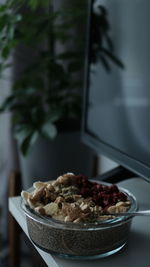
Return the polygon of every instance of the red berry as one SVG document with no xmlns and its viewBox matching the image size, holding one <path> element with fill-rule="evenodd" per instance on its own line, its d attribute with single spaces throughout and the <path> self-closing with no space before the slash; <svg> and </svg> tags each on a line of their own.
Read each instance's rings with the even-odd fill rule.
<svg viewBox="0 0 150 267">
<path fill-rule="evenodd" d="M 88 197 L 90 194 L 89 188 L 85 187 L 82 187 L 80 190 L 80 194 L 84 197 Z"/>
<path fill-rule="evenodd" d="M 96 195 L 92 197 L 92 200 L 97 204 L 99 199 L 98 198 Z"/>
<path fill-rule="evenodd" d="M 95 186 L 98 191 L 103 191 L 103 186 L 100 184 L 98 184 Z"/>
<path fill-rule="evenodd" d="M 127 196 L 122 192 L 119 192 L 118 195 L 118 200 L 121 201 L 126 201 L 127 200 Z"/>
<path fill-rule="evenodd" d="M 93 185 L 97 185 L 97 183 L 96 182 L 92 182 Z"/>
<path fill-rule="evenodd" d="M 102 199 L 102 196 L 100 191 L 98 194 L 98 198 L 101 199 Z"/>
<path fill-rule="evenodd" d="M 113 193 L 112 195 L 111 193 L 112 200 L 112 204 L 116 204 L 118 201 L 118 193 Z"/>
<path fill-rule="evenodd" d="M 106 195 L 107 196 L 106 192 L 101 192 L 101 196 L 103 199 Z"/>
<path fill-rule="evenodd" d="M 105 207 L 109 205 L 110 203 L 110 196 L 109 195 L 105 195 L 103 198 L 102 203 L 103 203 L 103 207 Z"/>
<path fill-rule="evenodd" d="M 119 191 L 118 187 L 114 184 L 110 186 L 110 192 L 113 192 L 111 193 L 115 192 L 119 192 Z"/>
</svg>

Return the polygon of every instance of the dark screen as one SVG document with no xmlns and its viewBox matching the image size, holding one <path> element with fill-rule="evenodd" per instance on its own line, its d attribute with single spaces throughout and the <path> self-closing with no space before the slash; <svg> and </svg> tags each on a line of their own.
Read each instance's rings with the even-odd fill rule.
<svg viewBox="0 0 150 267">
<path fill-rule="evenodd" d="M 90 21 L 89 55 L 88 68 L 88 81 L 86 85 L 86 112 L 85 131 L 99 142 L 111 147 L 115 151 L 120 152 L 130 158 L 150 168 L 150 15 L 149 17 L 150 4 L 150 0 L 94 0 L 92 6 Z M 123 162 L 127 165 L 129 163 Z"/>
</svg>

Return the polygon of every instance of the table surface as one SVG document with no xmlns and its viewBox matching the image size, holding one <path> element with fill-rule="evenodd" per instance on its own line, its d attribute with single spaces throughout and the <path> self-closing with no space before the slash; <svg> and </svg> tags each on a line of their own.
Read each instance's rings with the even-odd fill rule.
<svg viewBox="0 0 150 267">
<path fill-rule="evenodd" d="M 45 262 L 49 267 L 92 267 L 90 266 L 97 267 L 101 266 L 104 267 L 112 266 L 110 267 L 130 267 L 134 266 L 139 267 L 150 267 L 150 216 L 144 217 L 136 216 L 133 220 L 131 231 L 127 245 L 119 252 L 106 258 L 95 260 L 77 260 L 63 259 L 44 252 L 33 244 Z M 139 204 L 139 209 L 150 209 L 150 184 L 144 180 L 140 178 L 134 178 L 118 183 L 118 185 L 123 187 L 131 191 L 136 197 Z M 22 211 L 20 205 L 20 196 L 14 197 L 9 198 L 9 209 L 13 216 L 26 234 L 29 238 L 25 217 Z"/>
</svg>

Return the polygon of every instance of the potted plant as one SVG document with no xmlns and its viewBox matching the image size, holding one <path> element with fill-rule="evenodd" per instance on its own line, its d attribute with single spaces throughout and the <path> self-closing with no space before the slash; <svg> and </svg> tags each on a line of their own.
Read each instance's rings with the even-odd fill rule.
<svg viewBox="0 0 150 267">
<path fill-rule="evenodd" d="M 0 51 L 1 61 L 1 70 L 8 66 L 8 60 L 13 49 L 21 45 L 25 47 L 30 47 L 33 54 L 32 48 L 36 52 L 33 60 L 26 65 L 22 61 L 23 70 L 14 82 L 11 94 L 6 99 L 1 107 L 1 111 L 8 110 L 12 111 L 12 118 L 15 135 L 19 141 L 20 147 L 23 154 L 27 155 L 31 147 L 35 142 L 39 135 L 44 137 L 53 138 L 57 135 L 57 123 L 66 120 L 79 119 L 81 114 L 81 94 L 80 90 L 81 86 L 81 80 L 76 80 L 72 77 L 79 72 L 83 66 L 81 63 L 82 51 L 73 50 L 65 51 L 56 51 L 55 44 L 59 42 L 66 45 L 72 37 L 70 31 L 74 26 L 73 10 L 67 17 L 63 10 L 57 11 L 52 10 L 52 1 L 45 1 L 33 0 L 29 1 L 9 0 L 5 4 L 1 5 L 0 12 L 0 27 L 1 35 L 0 39 L 1 43 Z M 39 11 L 40 8 L 44 8 L 44 4 L 50 11 L 49 12 L 43 11 Z M 61 23 L 57 23 L 58 19 L 61 19 Z M 32 58 L 32 55 L 27 56 Z"/>
<path fill-rule="evenodd" d="M 1 106 L 0 112 L 11 111 L 12 117 L 13 132 L 18 142 L 21 153 L 21 159 L 27 163 L 32 154 L 36 163 L 29 163 L 38 169 L 39 163 L 35 157 L 38 154 L 37 147 L 40 147 L 40 152 L 39 161 L 41 161 L 47 149 L 47 144 L 46 139 L 54 141 L 48 141 L 53 148 L 52 156 L 45 156 L 48 161 L 44 166 L 46 168 L 46 164 L 50 165 L 50 161 L 56 157 L 56 163 L 52 162 L 52 166 L 59 169 L 57 161 L 62 161 L 59 156 L 61 148 L 60 141 L 63 145 L 62 158 L 67 152 L 67 141 L 73 146 L 74 141 L 79 143 L 79 136 L 75 139 L 74 132 L 80 131 L 81 113 L 81 96 L 82 80 L 80 74 L 83 68 L 83 45 L 78 39 L 77 35 L 72 33 L 75 31 L 76 24 L 85 10 L 83 6 L 85 7 L 86 1 L 73 7 L 69 6 L 55 10 L 53 5 L 55 1 L 27 0 L 8 0 L 0 6 L 0 71 L 3 76 L 3 70 L 13 64 L 13 80 L 11 93 L 5 100 Z M 58 140 L 60 132 L 67 133 L 66 140 Z M 76 46 L 69 48 L 70 40 L 76 43 Z M 69 142 L 68 130 L 74 133 Z M 46 142 L 43 153 L 42 149 L 41 140 Z M 56 154 L 56 143 L 60 143 Z M 79 158 L 80 151 L 76 152 Z M 36 175 L 41 175 L 37 170 Z M 68 153 L 72 152 L 70 147 Z M 72 157 L 72 153 L 67 157 Z M 53 167 L 48 166 L 50 170 Z M 38 143 L 40 139 L 40 146 Z"/>
</svg>

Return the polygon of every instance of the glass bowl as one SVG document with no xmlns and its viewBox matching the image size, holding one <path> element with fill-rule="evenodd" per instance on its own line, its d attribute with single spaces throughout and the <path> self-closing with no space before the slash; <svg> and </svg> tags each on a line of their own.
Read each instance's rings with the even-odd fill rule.
<svg viewBox="0 0 150 267">
<path fill-rule="evenodd" d="M 80 223 L 64 222 L 58 221 L 54 219 L 48 219 L 32 211 L 29 207 L 25 205 L 23 199 L 21 202 L 21 206 L 26 216 L 27 226 L 30 237 L 34 244 L 43 250 L 52 254 L 67 258 L 82 259 L 93 259 L 100 258 L 108 256 L 117 252 L 124 247 L 127 242 L 130 231 L 133 216 L 122 216 L 116 217 L 109 219 L 96 223 Z M 122 188 L 118 187 L 120 191 L 128 195 L 128 199 L 130 200 L 131 204 L 129 211 L 137 211 L 137 203 L 136 199 L 129 191 Z M 95 181 L 104 185 L 110 185 L 110 184 L 99 181 Z M 31 192 L 35 189 L 33 187 L 26 191 Z"/>
</svg>

